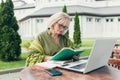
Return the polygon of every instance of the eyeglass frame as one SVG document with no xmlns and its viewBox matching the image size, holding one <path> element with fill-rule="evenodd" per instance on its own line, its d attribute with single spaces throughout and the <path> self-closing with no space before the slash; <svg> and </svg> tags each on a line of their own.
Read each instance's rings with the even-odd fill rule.
<svg viewBox="0 0 120 80">
<path fill-rule="evenodd" d="M 59 29 L 63 28 L 65 30 L 69 29 L 68 28 L 68 27 L 61 24 L 57 22 L 55 22 L 59 25 L 56 25 L 60 28 Z"/>
</svg>

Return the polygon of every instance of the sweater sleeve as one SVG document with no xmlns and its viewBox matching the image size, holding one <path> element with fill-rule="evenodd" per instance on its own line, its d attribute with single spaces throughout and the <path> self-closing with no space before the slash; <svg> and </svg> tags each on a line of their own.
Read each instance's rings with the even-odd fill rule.
<svg viewBox="0 0 120 80">
<path fill-rule="evenodd" d="M 36 63 L 42 62 L 45 56 L 43 48 L 40 43 L 41 42 L 39 42 L 36 40 L 34 40 L 31 44 L 29 50 L 29 54 L 26 60 L 26 66 L 30 66 Z"/>
</svg>

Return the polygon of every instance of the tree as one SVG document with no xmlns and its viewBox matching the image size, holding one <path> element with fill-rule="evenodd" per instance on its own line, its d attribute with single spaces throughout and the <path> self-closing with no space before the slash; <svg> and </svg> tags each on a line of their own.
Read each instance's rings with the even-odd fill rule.
<svg viewBox="0 0 120 80">
<path fill-rule="evenodd" d="M 62 12 L 68 13 L 67 12 L 67 8 L 65 4 L 63 8 L 62 7 Z M 66 37 L 69 38 L 69 29 L 65 34 Z"/>
<path fill-rule="evenodd" d="M 74 32 L 73 36 L 74 42 L 74 46 L 75 48 L 79 48 L 80 47 L 82 42 L 81 41 L 81 35 L 79 22 L 79 17 L 77 12 L 75 13 L 74 22 Z"/>
<path fill-rule="evenodd" d="M 22 41 L 18 41 L 19 37 L 17 32 L 12 28 L 9 28 L 9 26 L 4 26 L 2 29 L 2 33 L 5 33 L 2 35 L 2 39 L 0 53 L 0 59 L 4 61 L 10 61 L 19 59 L 20 53 L 21 51 L 19 43 Z"/>
<path fill-rule="evenodd" d="M 18 31 L 19 28 L 17 22 L 16 18 L 14 17 L 14 13 L 13 8 L 14 8 L 13 4 L 11 0 L 5 0 L 7 1 L 3 4 L 5 5 L 1 5 L 2 7 L 0 10 L 1 10 L 0 13 L 1 14 L 3 15 L 0 17 L 0 25 L 1 23 L 0 28 L 1 26 L 0 33 L 0 59 L 4 61 L 9 61 L 16 60 L 20 58 L 21 51 L 21 47 L 20 46 L 21 40 L 20 36 L 17 31 Z"/>
<path fill-rule="evenodd" d="M 2 16 L 4 13 L 3 14 L 4 10 L 3 12 L 4 8 L 4 1 L 2 0 L 1 4 L 0 5 L 0 30 L 2 27 L 3 20 L 2 17 L 4 16 Z"/>
<path fill-rule="evenodd" d="M 65 4 L 64 7 L 62 9 L 63 12 L 67 13 L 67 8 Z"/>
<path fill-rule="evenodd" d="M 14 6 L 12 1 L 10 0 L 6 0 L 5 6 L 6 4 L 5 8 L 5 12 L 3 13 L 5 13 L 4 18 L 4 25 L 6 25 L 6 24 L 10 27 L 12 27 L 16 32 L 18 30 L 18 26 L 17 21 L 14 15 L 14 9 L 13 11 Z"/>
<path fill-rule="evenodd" d="M 0 44 L 1 45 L 2 39 L 1 35 L 2 37 L 2 34 L 3 23 L 3 19 L 4 9 L 4 4 L 5 4 L 3 0 L 2 1 L 0 5 Z M 1 50 L 1 46 L 0 45 L 0 47 Z"/>
</svg>

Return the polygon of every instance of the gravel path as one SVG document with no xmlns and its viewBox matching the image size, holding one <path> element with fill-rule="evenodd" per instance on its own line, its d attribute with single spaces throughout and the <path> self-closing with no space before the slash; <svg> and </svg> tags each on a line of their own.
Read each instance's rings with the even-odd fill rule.
<svg viewBox="0 0 120 80">
<path fill-rule="evenodd" d="M 0 75 L 0 80 L 19 80 L 19 72 L 14 72 L 16 73 L 9 73 Z"/>
<path fill-rule="evenodd" d="M 22 68 L 17 68 L 5 70 L 0 70 L 0 80 L 20 80 L 19 77 L 19 72 L 25 67 L 20 67 Z"/>
</svg>

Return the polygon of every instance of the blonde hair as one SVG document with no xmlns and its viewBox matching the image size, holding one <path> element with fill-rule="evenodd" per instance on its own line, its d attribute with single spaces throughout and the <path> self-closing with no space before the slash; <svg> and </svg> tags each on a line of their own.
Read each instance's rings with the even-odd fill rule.
<svg viewBox="0 0 120 80">
<path fill-rule="evenodd" d="M 52 28 L 55 23 L 59 21 L 59 23 L 63 23 L 67 25 L 65 26 L 69 27 L 70 22 L 70 18 L 69 15 L 63 12 L 59 12 L 55 14 L 50 17 L 48 23 L 48 27 L 51 28 Z"/>
</svg>

